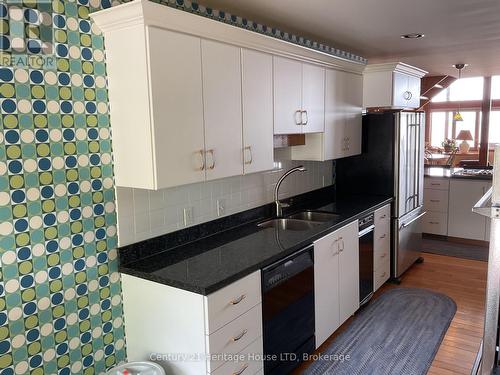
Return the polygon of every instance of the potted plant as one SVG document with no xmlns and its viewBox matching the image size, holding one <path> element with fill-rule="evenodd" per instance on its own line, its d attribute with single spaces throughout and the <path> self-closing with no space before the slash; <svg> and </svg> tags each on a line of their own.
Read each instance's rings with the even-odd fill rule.
<svg viewBox="0 0 500 375">
<path fill-rule="evenodd" d="M 457 149 L 456 143 L 455 140 L 447 138 L 441 143 L 446 153 L 450 153 Z"/>
</svg>

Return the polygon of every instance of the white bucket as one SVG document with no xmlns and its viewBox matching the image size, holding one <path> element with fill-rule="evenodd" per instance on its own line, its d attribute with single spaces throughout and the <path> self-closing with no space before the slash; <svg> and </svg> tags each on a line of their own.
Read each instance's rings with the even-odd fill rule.
<svg viewBox="0 0 500 375">
<path fill-rule="evenodd" d="M 155 363 L 151 362 L 130 362 L 116 367 L 107 372 L 106 375 L 165 375 L 165 372 L 162 367 L 161 367 Z"/>
</svg>

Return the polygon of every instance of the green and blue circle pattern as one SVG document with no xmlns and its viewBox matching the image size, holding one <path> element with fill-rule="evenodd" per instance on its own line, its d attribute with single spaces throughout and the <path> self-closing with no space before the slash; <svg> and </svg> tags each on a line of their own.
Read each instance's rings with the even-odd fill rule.
<svg viewBox="0 0 500 375">
<path fill-rule="evenodd" d="M 116 228 L 111 148 L 103 38 L 91 23 L 89 13 L 112 5 L 109 1 L 80 0 L 76 1 L 27 1 L 0 2 L 0 54 L 55 54 L 57 69 L 0 66 L 0 375 L 27 374 L 98 374 L 125 360 L 125 346 L 119 277 L 117 269 Z"/>
</svg>

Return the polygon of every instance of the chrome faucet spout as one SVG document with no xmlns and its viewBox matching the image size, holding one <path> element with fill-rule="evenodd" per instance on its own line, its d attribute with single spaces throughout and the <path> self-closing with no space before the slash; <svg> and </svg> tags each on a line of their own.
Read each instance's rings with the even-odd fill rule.
<svg viewBox="0 0 500 375">
<path fill-rule="evenodd" d="M 308 170 L 305 167 L 301 165 L 301 166 L 296 167 L 289 170 L 284 173 L 278 180 L 275 186 L 274 193 L 274 201 L 276 209 L 276 217 L 282 217 L 283 213 L 282 212 L 282 208 L 287 206 L 279 201 L 279 189 L 282 183 L 285 179 L 287 177 L 291 174 L 295 172 L 304 172 Z"/>
</svg>

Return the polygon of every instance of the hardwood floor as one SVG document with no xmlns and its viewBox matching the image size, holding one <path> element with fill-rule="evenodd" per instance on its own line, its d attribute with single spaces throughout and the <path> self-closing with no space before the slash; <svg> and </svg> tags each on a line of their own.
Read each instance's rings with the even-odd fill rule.
<svg viewBox="0 0 500 375">
<path fill-rule="evenodd" d="M 451 257 L 426 253 L 423 254 L 425 261 L 421 264 L 416 264 L 404 274 L 400 285 L 386 284 L 376 293 L 375 298 L 388 289 L 398 287 L 410 287 L 427 288 L 448 295 L 457 303 L 457 311 L 428 373 L 430 375 L 470 374 L 480 343 L 483 332 L 484 308 L 487 266 L 486 262 Z M 326 349 L 336 336 L 348 326 L 353 318 L 350 318 L 343 326 L 316 351 L 319 353 Z M 309 363 L 305 363 L 293 373 L 300 375 Z"/>
</svg>

